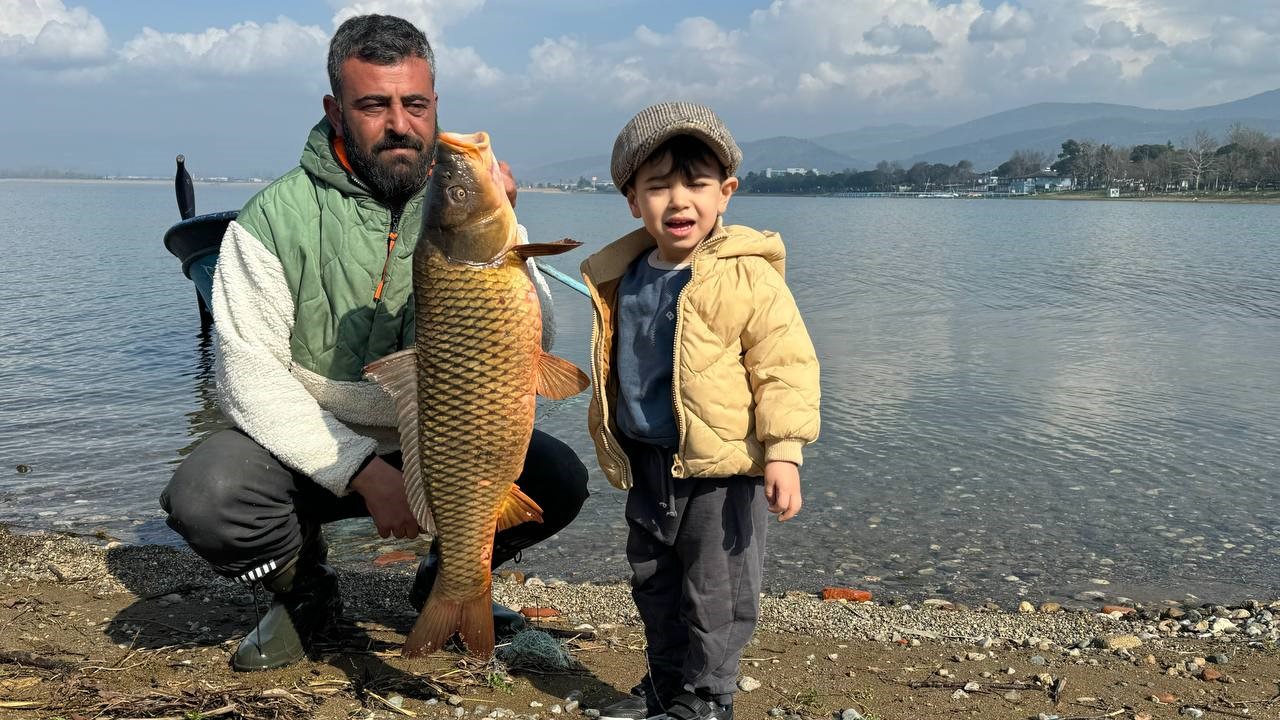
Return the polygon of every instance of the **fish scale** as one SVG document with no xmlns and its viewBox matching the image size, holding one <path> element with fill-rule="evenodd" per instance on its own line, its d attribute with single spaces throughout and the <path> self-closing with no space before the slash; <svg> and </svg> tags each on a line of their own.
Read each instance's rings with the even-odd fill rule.
<svg viewBox="0 0 1280 720">
<path fill-rule="evenodd" d="M 467 600 L 489 586 L 492 539 L 497 509 L 521 471 L 534 416 L 525 410 L 533 400 L 534 380 L 532 359 L 540 347 L 541 317 L 523 262 L 515 258 L 492 268 L 448 263 L 439 252 L 431 252 L 415 272 L 426 279 L 415 291 L 416 312 L 423 331 L 419 337 L 419 393 L 423 407 L 431 409 L 420 417 L 423 438 L 450 438 L 450 443 L 426 443 L 439 451 L 422 454 L 422 475 L 440 539 L 441 591 L 454 600 Z M 475 492 L 476 486 L 487 481 L 486 492 Z"/>
<path fill-rule="evenodd" d="M 584 373 L 566 360 L 546 354 L 541 347 L 541 310 L 526 261 L 530 258 L 567 252 L 580 244 L 570 240 L 536 244 L 521 243 L 516 220 L 485 132 L 464 135 L 440 133 L 435 166 L 428 187 L 422 234 L 414 253 L 415 340 L 413 347 L 372 362 L 365 370 L 394 399 L 403 457 L 405 495 L 420 527 L 433 534 L 440 552 L 440 569 L 417 621 L 407 637 L 402 654 L 410 657 L 440 649 L 456 632 L 472 655 L 490 657 L 494 646 L 494 630 L 490 608 L 494 535 L 500 529 L 543 519 L 538 504 L 514 486 L 522 470 L 532 431 L 537 394 L 563 400 L 590 385 Z"/>
</svg>

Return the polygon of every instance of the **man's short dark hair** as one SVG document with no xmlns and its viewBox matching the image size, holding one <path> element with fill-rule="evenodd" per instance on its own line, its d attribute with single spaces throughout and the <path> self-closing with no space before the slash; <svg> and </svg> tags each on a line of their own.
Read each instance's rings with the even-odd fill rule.
<svg viewBox="0 0 1280 720">
<path fill-rule="evenodd" d="M 341 67 L 346 60 L 353 57 L 378 65 L 396 65 L 411 57 L 422 58 L 428 62 L 433 79 L 436 73 L 434 53 L 424 33 L 408 21 L 395 16 L 371 14 L 349 18 L 341 24 L 331 40 L 328 58 L 328 72 L 333 96 L 341 101 Z"/>
</svg>

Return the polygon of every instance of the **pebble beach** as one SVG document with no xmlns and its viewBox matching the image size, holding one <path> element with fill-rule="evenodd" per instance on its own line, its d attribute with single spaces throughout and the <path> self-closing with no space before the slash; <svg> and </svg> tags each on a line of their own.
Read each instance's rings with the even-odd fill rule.
<svg viewBox="0 0 1280 720">
<path fill-rule="evenodd" d="M 415 563 L 392 552 L 371 564 L 339 567 L 352 637 L 290 668 L 248 675 L 231 673 L 226 658 L 254 621 L 253 593 L 212 574 L 198 558 L 183 550 L 48 533 L 14 534 L 4 531 L 0 544 L 0 717 L 210 717 L 218 709 L 226 717 L 333 717 L 449 717 L 518 718 L 591 717 L 643 674 L 643 636 L 625 583 L 575 583 L 512 570 L 495 577 L 495 599 L 527 614 L 531 626 L 559 640 L 572 667 L 550 672 L 501 666 L 478 673 L 455 653 L 439 653 L 426 663 L 398 658 L 398 646 L 415 616 L 404 600 Z M 1280 717 L 1280 600 L 1252 599 L 1230 606 L 1177 603 L 1118 605 L 1101 596 L 1068 604 L 1049 602 L 966 606 L 935 597 L 910 601 L 869 597 L 859 588 L 832 586 L 820 593 L 792 590 L 762 595 L 760 627 L 744 658 L 737 705 L 741 717 L 873 719 L 946 717 L 1039 718 Z"/>
</svg>

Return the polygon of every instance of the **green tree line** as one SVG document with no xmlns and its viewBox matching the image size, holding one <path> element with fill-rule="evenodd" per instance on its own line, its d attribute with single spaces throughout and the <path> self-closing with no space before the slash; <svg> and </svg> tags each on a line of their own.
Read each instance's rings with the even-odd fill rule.
<svg viewBox="0 0 1280 720">
<path fill-rule="evenodd" d="M 1074 177 L 1077 188 L 1092 189 L 1139 182 L 1153 192 L 1185 189 L 1224 191 L 1280 189 L 1280 137 L 1272 137 L 1259 130 L 1236 124 L 1228 130 L 1223 143 L 1203 129 L 1176 146 L 1171 142 L 1128 147 L 1112 146 L 1088 140 L 1066 140 L 1052 168 L 1058 175 Z"/>
<path fill-rule="evenodd" d="M 918 192 L 977 188 L 980 178 L 993 174 L 1003 180 L 1041 173 L 1048 167 L 1053 175 L 1073 178 L 1075 187 L 1088 190 L 1119 186 L 1132 189 L 1140 184 L 1147 191 L 1174 191 L 1183 189 L 1224 191 L 1280 189 L 1280 137 L 1271 137 L 1264 132 L 1238 124 L 1229 129 L 1223 143 L 1203 129 L 1176 146 L 1172 143 L 1122 146 L 1099 143 L 1089 139 L 1064 141 L 1054 162 L 1042 151 L 1017 149 L 1009 159 L 988 173 L 976 173 L 972 163 L 964 159 L 954 165 L 919 162 L 906 169 L 895 162 L 880 161 L 874 169 L 861 171 L 851 169 L 834 173 L 777 174 L 767 178 L 763 173 L 749 172 L 742 181 L 744 192 L 815 194 L 846 192 L 885 192 L 907 189 Z"/>
</svg>

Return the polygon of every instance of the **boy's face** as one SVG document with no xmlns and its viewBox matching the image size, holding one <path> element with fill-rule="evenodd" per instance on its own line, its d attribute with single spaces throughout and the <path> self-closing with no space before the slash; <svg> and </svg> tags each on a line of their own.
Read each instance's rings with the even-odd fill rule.
<svg viewBox="0 0 1280 720">
<path fill-rule="evenodd" d="M 738 186 L 738 178 L 730 177 L 721 181 L 721 168 L 708 162 L 695 163 L 692 179 L 685 179 L 669 156 L 644 163 L 637 171 L 626 195 L 633 217 L 642 219 L 645 227 L 657 242 L 660 257 L 664 262 L 683 263 L 700 242 L 709 235 L 717 219 L 726 209 L 730 198 Z"/>
</svg>

